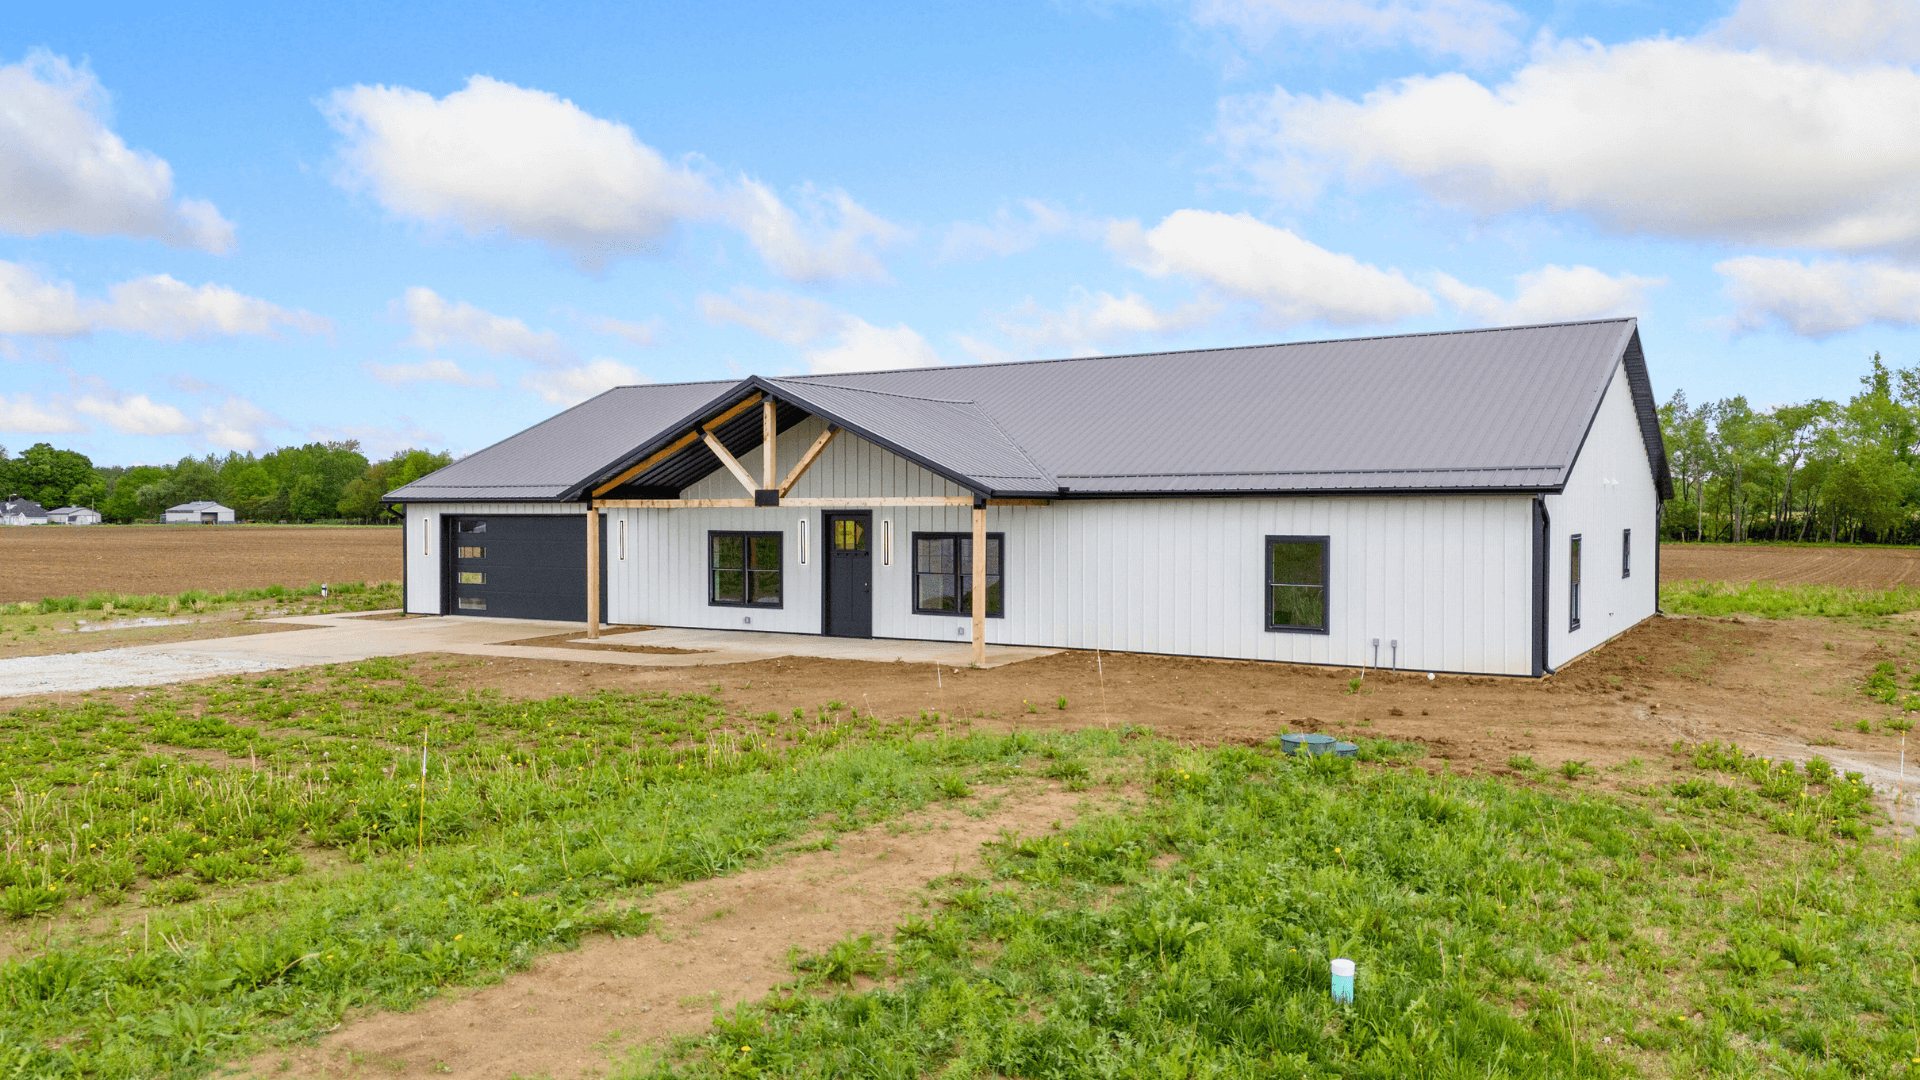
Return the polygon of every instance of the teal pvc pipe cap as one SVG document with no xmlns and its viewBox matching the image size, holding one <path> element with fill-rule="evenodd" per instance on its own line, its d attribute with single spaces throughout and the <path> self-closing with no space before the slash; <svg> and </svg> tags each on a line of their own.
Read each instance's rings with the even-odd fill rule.
<svg viewBox="0 0 1920 1080">
<path fill-rule="evenodd" d="M 1288 733 L 1281 736 L 1281 747 L 1284 753 L 1291 755 L 1298 753 L 1308 736 L 1303 733 Z"/>
<path fill-rule="evenodd" d="M 1331 996 L 1336 1003 L 1351 1004 L 1354 998 L 1354 980 L 1356 969 L 1354 961 L 1346 958 L 1338 958 L 1331 961 Z"/>
<path fill-rule="evenodd" d="M 1334 743 L 1333 752 L 1336 756 L 1344 758 L 1352 758 L 1357 755 L 1358 745 L 1353 743 L 1343 741 Z"/>
<path fill-rule="evenodd" d="M 1325 755 L 1333 750 L 1335 741 L 1332 736 L 1321 734 L 1311 734 L 1304 737 L 1306 750 L 1312 755 Z"/>
</svg>

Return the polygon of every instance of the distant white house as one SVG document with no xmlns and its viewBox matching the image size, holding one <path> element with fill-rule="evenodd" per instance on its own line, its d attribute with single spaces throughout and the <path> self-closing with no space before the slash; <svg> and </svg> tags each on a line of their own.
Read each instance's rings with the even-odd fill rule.
<svg viewBox="0 0 1920 1080">
<path fill-rule="evenodd" d="M 83 525 L 92 525 L 102 523 L 102 515 L 97 511 L 88 507 L 66 506 L 48 512 L 48 524 Z"/>
<path fill-rule="evenodd" d="M 162 513 L 162 523 L 185 523 L 218 524 L 235 523 L 235 510 L 213 501 L 199 500 L 170 507 Z"/>
<path fill-rule="evenodd" d="M 0 525 L 10 526 L 47 525 L 49 518 L 47 512 L 39 503 L 16 494 L 10 494 L 0 506 Z"/>
</svg>

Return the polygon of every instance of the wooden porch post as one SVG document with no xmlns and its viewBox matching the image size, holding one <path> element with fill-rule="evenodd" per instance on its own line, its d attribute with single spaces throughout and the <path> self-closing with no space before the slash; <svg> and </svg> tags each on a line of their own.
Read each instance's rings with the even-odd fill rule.
<svg viewBox="0 0 1920 1080">
<path fill-rule="evenodd" d="M 985 636 L 987 573 L 985 520 L 987 512 L 983 506 L 976 505 L 972 513 L 972 587 L 971 602 L 972 624 L 972 663 L 983 668 L 985 659 Z"/>
<path fill-rule="evenodd" d="M 598 639 L 601 620 L 599 586 L 601 576 L 599 535 L 600 509 L 589 500 L 587 516 L 587 605 L 588 639 Z"/>
</svg>

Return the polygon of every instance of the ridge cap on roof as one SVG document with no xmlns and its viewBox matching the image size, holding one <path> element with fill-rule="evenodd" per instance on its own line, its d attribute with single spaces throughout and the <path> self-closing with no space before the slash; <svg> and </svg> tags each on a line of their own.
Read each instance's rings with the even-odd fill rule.
<svg viewBox="0 0 1920 1080">
<path fill-rule="evenodd" d="M 852 376 L 1012 367 L 1209 353 L 1218 353 L 1317 345 L 1474 334 L 1539 329 L 1636 322 L 1637 316 L 1616 317 L 1504 326 L 1425 331 L 1397 334 L 1380 334 L 1361 337 L 1330 338 L 1245 345 L 1219 346 L 1073 357 L 1059 357 L 967 364 L 951 364 L 866 371 L 807 374 L 781 377 L 793 380 L 824 380 Z"/>
<path fill-rule="evenodd" d="M 835 389 L 851 392 L 865 393 L 902 399 L 946 404 L 969 405 L 980 408 L 979 403 L 973 399 L 952 399 L 936 398 L 856 386 L 843 386 L 835 384 Z M 797 377 L 767 377 L 765 381 L 776 386 Z M 928 370 L 926 369 L 898 369 L 902 370 Z"/>
</svg>

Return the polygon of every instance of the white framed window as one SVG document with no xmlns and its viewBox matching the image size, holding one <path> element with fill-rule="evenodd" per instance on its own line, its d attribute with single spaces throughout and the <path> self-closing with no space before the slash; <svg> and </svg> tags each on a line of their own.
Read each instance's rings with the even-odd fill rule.
<svg viewBox="0 0 1920 1080">
<path fill-rule="evenodd" d="M 627 520 L 624 516 L 618 519 L 618 544 L 617 548 L 619 560 L 624 561 L 627 557 Z"/>
<path fill-rule="evenodd" d="M 881 523 L 881 544 L 882 566 L 891 566 L 892 539 L 891 519 L 883 519 Z"/>
</svg>

